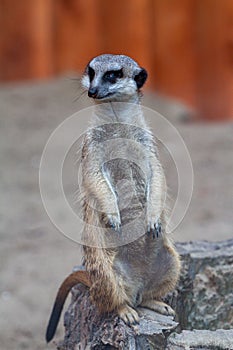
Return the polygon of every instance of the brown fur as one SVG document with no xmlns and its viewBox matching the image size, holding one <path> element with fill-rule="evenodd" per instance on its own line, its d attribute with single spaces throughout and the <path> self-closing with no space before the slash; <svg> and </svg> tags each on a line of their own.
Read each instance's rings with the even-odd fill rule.
<svg viewBox="0 0 233 350">
<path fill-rule="evenodd" d="M 142 79 L 146 77 L 145 72 L 132 60 L 123 56 L 106 55 L 95 58 L 90 64 L 95 73 L 95 78 L 89 81 L 87 68 L 83 80 L 85 87 L 89 89 L 96 85 L 107 97 L 108 85 L 98 86 L 102 83 L 101 77 L 107 69 L 111 69 L 111 62 L 122 65 L 124 77 L 109 87 L 112 91 L 115 87 L 117 94 L 106 100 L 103 105 L 99 105 L 95 92 L 97 105 L 96 116 L 99 121 L 104 114 L 105 119 L 102 123 L 87 131 L 82 149 L 83 189 L 83 204 L 85 225 L 82 239 L 87 243 L 84 247 L 84 263 L 86 270 L 85 279 L 80 280 L 80 271 L 73 274 L 61 285 L 55 304 L 59 305 L 60 310 L 68 292 L 76 282 L 81 282 L 90 287 L 90 293 L 92 300 L 98 307 L 101 312 L 107 312 L 116 311 L 125 322 L 130 324 L 138 322 L 139 318 L 135 308 L 140 305 L 147 307 L 164 314 L 174 314 L 173 310 L 160 299 L 174 288 L 179 277 L 180 267 L 179 256 L 165 231 L 166 223 L 166 216 L 163 208 L 165 197 L 166 185 L 162 167 L 159 160 L 157 147 L 140 111 L 135 114 L 134 106 L 139 104 L 139 87 L 143 84 Z M 128 141 L 125 147 L 123 141 L 118 150 L 118 157 L 107 162 L 106 171 L 102 166 L 108 158 L 107 151 L 111 155 L 115 150 L 116 146 L 100 147 L 103 140 L 111 140 L 115 137 L 134 141 L 133 146 Z M 136 235 L 128 244 L 115 244 L 109 248 L 109 242 L 120 243 L 123 236 L 131 233 Z M 117 108 L 112 101 L 123 101 L 134 103 Z M 138 168 L 135 163 L 126 160 L 129 154 L 134 155 L 135 159 L 141 161 Z M 51 318 L 55 320 L 49 338 L 54 334 L 58 320 L 52 314 Z M 162 232 L 155 232 L 154 226 L 157 222 L 161 222 Z M 121 208 L 121 202 L 127 201 L 130 197 L 129 206 Z M 120 225 L 128 229 L 120 234 Z M 123 181 L 127 180 L 131 187 L 125 186 Z M 134 221 L 139 218 L 138 227 Z M 140 70 L 145 74 L 140 77 Z"/>
</svg>

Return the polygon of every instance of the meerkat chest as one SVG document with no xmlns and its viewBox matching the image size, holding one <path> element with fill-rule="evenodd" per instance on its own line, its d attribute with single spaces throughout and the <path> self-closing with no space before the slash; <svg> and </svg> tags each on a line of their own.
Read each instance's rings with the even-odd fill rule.
<svg viewBox="0 0 233 350">
<path fill-rule="evenodd" d="M 146 178 L 149 171 L 149 154 L 148 145 L 150 142 L 150 135 L 148 131 L 134 125 L 119 123 L 109 123 L 92 128 L 92 134 L 90 138 L 92 141 L 92 151 L 95 152 L 95 156 L 103 170 L 111 173 L 111 178 L 117 181 L 124 178 L 129 179 L 133 177 L 142 177 Z"/>
<path fill-rule="evenodd" d="M 135 129 L 130 126 L 126 125 L 115 128 L 114 133 L 108 133 L 107 137 L 107 141 L 102 149 L 102 170 L 109 179 L 111 183 L 118 195 L 119 200 L 127 195 L 128 192 L 139 196 L 145 192 L 149 177 L 150 169 L 150 165 L 148 155 L 148 150 L 135 133 Z"/>
<path fill-rule="evenodd" d="M 116 194 L 122 221 L 127 221 L 133 219 L 140 214 L 145 206 L 147 185 L 150 177 L 149 144 L 151 134 L 146 130 L 134 125 L 119 123 L 108 123 L 91 129 L 91 134 L 88 138 L 91 142 L 89 149 L 94 155 L 95 162 L 109 184 Z"/>
</svg>

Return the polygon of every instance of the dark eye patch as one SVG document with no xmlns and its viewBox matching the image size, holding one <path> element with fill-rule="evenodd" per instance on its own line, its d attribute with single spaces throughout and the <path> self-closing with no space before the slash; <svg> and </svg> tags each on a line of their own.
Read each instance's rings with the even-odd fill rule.
<svg viewBox="0 0 233 350">
<path fill-rule="evenodd" d="M 111 83 L 115 83 L 117 78 L 118 79 L 119 79 L 123 77 L 123 72 L 121 68 L 120 70 L 116 70 L 108 71 L 104 74 L 103 79 L 103 80 Z"/>
<path fill-rule="evenodd" d="M 88 73 L 90 81 L 91 83 L 94 78 L 95 74 L 95 73 L 94 69 L 89 66 L 88 69 Z"/>
</svg>

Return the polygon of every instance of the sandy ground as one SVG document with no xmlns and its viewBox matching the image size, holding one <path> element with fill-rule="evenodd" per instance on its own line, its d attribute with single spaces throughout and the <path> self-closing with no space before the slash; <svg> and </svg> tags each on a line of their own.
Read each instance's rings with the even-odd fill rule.
<svg viewBox="0 0 233 350">
<path fill-rule="evenodd" d="M 43 83 L 34 83 L 18 85 L 0 85 L 0 147 L 1 151 L 0 188 L 1 192 L 0 217 L 0 348 L 5 350 L 20 349 L 55 349 L 54 344 L 46 345 L 44 335 L 47 321 L 58 285 L 71 270 L 74 265 L 79 264 L 82 255 L 80 246 L 60 234 L 50 221 L 43 207 L 40 196 L 38 181 L 39 164 L 42 152 L 49 135 L 66 117 L 88 105 L 88 100 L 84 97 L 73 103 L 72 99 L 79 93 L 72 82 L 63 78 Z M 198 239 L 215 240 L 223 240 L 233 236 L 233 176 L 232 150 L 233 146 L 233 124 L 204 124 L 187 122 L 186 110 L 179 104 L 162 100 L 154 96 L 145 94 L 144 105 L 160 110 L 173 123 L 182 136 L 189 150 L 193 164 L 195 181 L 192 201 L 186 216 L 173 235 L 175 240 L 194 240 Z M 169 158 L 165 159 L 165 165 L 169 186 L 176 192 L 177 175 L 174 171 L 174 165 L 169 165 Z M 61 337 L 63 332 L 61 323 L 55 339 Z"/>
</svg>

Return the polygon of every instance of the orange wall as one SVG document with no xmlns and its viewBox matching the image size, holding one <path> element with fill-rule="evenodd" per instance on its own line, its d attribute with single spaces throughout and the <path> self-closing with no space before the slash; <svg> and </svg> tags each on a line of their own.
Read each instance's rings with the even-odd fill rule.
<svg viewBox="0 0 233 350">
<path fill-rule="evenodd" d="M 233 0 L 119 0 L 115 1 L 99 0 L 0 0 L 0 80 L 5 81 L 49 77 L 72 70 L 82 71 L 87 62 L 95 55 L 108 52 L 128 54 L 140 62 L 149 72 L 148 86 L 163 94 L 180 99 L 194 107 L 199 117 L 213 120 L 233 117 Z"/>
</svg>

